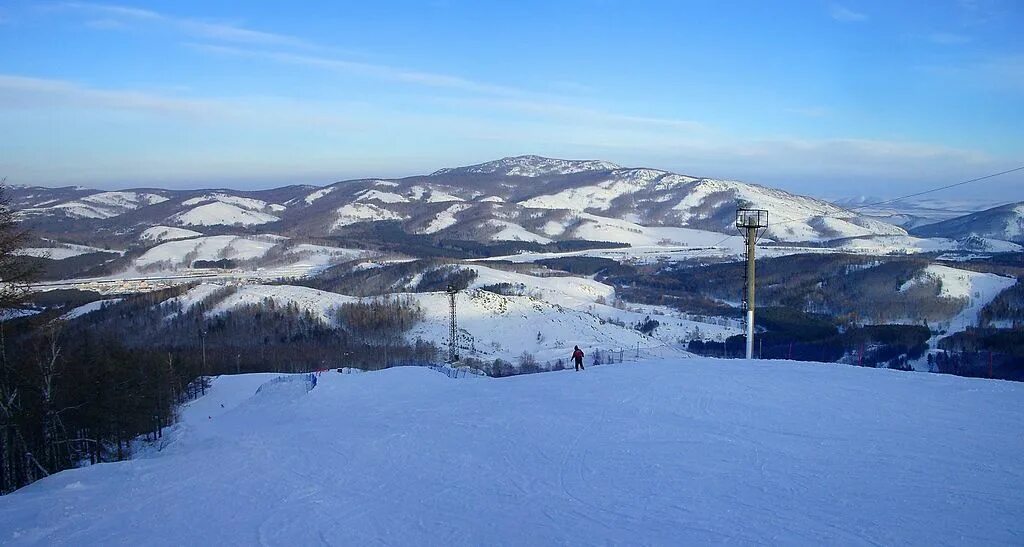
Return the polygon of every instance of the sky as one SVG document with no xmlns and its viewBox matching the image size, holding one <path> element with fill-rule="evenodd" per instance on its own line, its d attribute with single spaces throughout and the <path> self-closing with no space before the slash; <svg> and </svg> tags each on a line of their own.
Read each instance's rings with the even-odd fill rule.
<svg viewBox="0 0 1024 547">
<path fill-rule="evenodd" d="M 315 0 L 299 3 L 177 0 L 145 3 L 29 2 L 0 2 L 0 175 L 12 184 L 190 188 L 220 186 L 250 189 L 297 183 L 320 184 L 364 176 L 399 177 L 521 154 L 604 160 L 700 176 L 741 179 L 824 197 L 900 195 L 1024 165 L 1024 2 L 1013 0 L 843 1 L 646 1 L 593 0 L 482 2 L 456 0 L 364 2 Z M 949 197 L 1024 200 L 1024 174 L 1019 173 L 948 191 Z"/>
</svg>

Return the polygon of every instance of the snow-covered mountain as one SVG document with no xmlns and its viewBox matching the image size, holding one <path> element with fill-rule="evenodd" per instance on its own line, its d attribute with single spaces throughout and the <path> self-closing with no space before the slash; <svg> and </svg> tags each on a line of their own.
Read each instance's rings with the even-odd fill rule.
<svg viewBox="0 0 1024 547">
<path fill-rule="evenodd" d="M 547 158 L 534 155 L 510 157 L 469 166 L 453 168 L 446 168 L 436 171 L 431 175 L 436 176 L 463 174 L 484 174 L 508 176 L 539 177 L 547 177 L 593 171 L 608 171 L 621 168 L 614 163 L 598 160 L 570 160 Z"/>
<path fill-rule="evenodd" d="M 625 168 L 600 160 L 566 160 L 529 156 L 517 156 L 471 166 L 441 169 L 431 174 L 397 179 L 362 179 L 339 182 L 325 187 L 293 186 L 261 191 L 205 190 L 182 191 L 150 190 L 103 192 L 79 188 L 12 188 L 14 203 L 31 227 L 44 235 L 75 231 L 137 238 L 144 230 L 158 226 L 241 231 L 249 229 L 289 236 L 317 237 L 362 234 L 368 223 L 390 222 L 408 234 L 428 235 L 436 239 L 486 241 L 518 240 L 540 243 L 579 239 L 622 242 L 637 245 L 659 244 L 708 245 L 719 234 L 735 235 L 734 220 L 737 206 L 768 209 L 770 226 L 765 237 L 778 242 L 817 242 L 853 238 L 908 235 L 904 228 L 885 221 L 878 211 L 866 214 L 825 201 L 755 184 L 687 175 L 646 168 Z M 1013 235 L 1009 228 L 983 236 L 1001 240 Z"/>
<path fill-rule="evenodd" d="M 912 234 L 924 237 L 943 237 L 954 238 L 977 237 L 996 239 L 1024 243 L 1024 202 L 1018 202 L 1004 205 L 936 223 L 918 227 L 912 230 Z"/>
<path fill-rule="evenodd" d="M 21 214 L 30 216 L 34 215 L 55 214 L 72 218 L 105 219 L 114 217 L 139 208 L 164 202 L 169 200 L 163 192 L 129 191 L 101 192 L 91 193 L 78 198 L 65 201 L 52 198 L 48 192 L 39 192 L 41 199 L 30 201 L 19 208 Z M 21 201 L 32 198 L 23 195 Z"/>
<path fill-rule="evenodd" d="M 831 365 L 696 358 L 671 358 L 505 378 L 452 379 L 422 367 L 405 367 L 360 374 L 323 373 L 314 386 L 307 375 L 248 374 L 216 377 L 206 395 L 181 409 L 181 422 L 152 444 L 139 446 L 140 458 L 59 472 L 0 499 L 0 542 L 9 545 L 352 545 L 383 543 L 402 545 L 697 544 L 951 544 L 1017 544 L 1024 533 L 1024 476 L 1019 472 L 1022 438 L 1024 384 Z"/>
</svg>

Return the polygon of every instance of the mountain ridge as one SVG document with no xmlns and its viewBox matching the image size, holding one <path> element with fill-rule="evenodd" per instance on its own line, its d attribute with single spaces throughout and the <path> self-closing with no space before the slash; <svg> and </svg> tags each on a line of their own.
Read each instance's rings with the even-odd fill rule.
<svg viewBox="0 0 1024 547">
<path fill-rule="evenodd" d="M 629 233 L 654 228 L 682 228 L 727 234 L 734 233 L 734 212 L 737 207 L 768 208 L 771 222 L 766 237 L 780 242 L 821 242 L 854 237 L 907 237 L 905 228 L 824 200 L 762 185 L 730 180 L 691 176 L 646 167 L 629 168 L 601 160 L 570 160 L 523 155 L 401 178 L 366 178 L 341 181 L 325 186 L 293 185 L 261 190 L 201 189 L 197 190 L 133 189 L 102 192 L 76 186 L 57 188 L 11 186 L 12 204 L 29 224 L 43 233 L 86 229 L 120 233 L 137 232 L 156 226 L 194 227 L 204 226 L 223 231 L 256 227 L 281 233 L 311 236 L 342 235 L 366 222 L 384 221 L 397 223 L 406 233 L 479 241 L 519 240 L 540 242 L 587 238 L 598 224 L 629 222 L 632 226 L 598 230 L 612 241 L 629 242 Z M 103 201 L 101 209 L 92 202 Z"/>
</svg>

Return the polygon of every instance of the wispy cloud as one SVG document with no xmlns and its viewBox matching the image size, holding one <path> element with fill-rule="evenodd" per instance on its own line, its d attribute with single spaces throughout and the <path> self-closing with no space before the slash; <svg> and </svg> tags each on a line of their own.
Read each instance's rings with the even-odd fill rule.
<svg viewBox="0 0 1024 547">
<path fill-rule="evenodd" d="M 0 74 L 0 104 L 9 109 L 38 106 L 49 107 L 60 106 L 122 110 L 146 111 L 151 112 L 196 115 L 207 115 L 217 110 L 221 106 L 211 101 L 170 97 L 162 95 L 132 90 L 107 90 L 93 88 L 65 80 L 46 79 Z"/>
<path fill-rule="evenodd" d="M 255 30 L 236 25 L 216 22 L 211 22 L 189 17 L 180 17 L 145 9 L 109 4 L 78 2 L 66 2 L 59 5 L 60 8 L 83 12 L 108 22 L 107 28 L 115 28 L 109 22 L 117 23 L 119 28 L 129 27 L 131 22 L 166 25 L 192 36 L 213 40 L 236 43 L 301 47 L 311 47 L 311 43 L 300 38 L 283 34 Z"/>
<path fill-rule="evenodd" d="M 385 65 L 367 63 L 327 57 L 203 44 L 190 44 L 195 49 L 211 53 L 296 65 L 335 72 L 365 76 L 388 81 L 401 82 L 419 86 L 468 92 L 479 96 L 445 100 L 451 105 L 504 110 L 551 117 L 585 119 L 593 122 L 653 125 L 689 130 L 704 129 L 703 124 L 693 121 L 641 116 L 610 112 L 573 105 L 547 95 L 513 87 L 487 83 L 452 75 L 419 71 Z"/>
<path fill-rule="evenodd" d="M 933 43 L 941 45 L 960 45 L 968 43 L 972 40 L 970 37 L 965 35 L 945 32 L 937 32 L 929 35 L 928 39 Z"/>
<path fill-rule="evenodd" d="M 447 74 L 420 71 L 381 64 L 376 64 L 331 57 L 300 54 L 273 50 L 252 49 L 208 44 L 187 44 L 194 49 L 210 53 L 270 61 L 287 64 L 303 66 L 337 72 L 368 76 L 384 80 L 416 84 L 425 86 L 456 89 L 466 91 L 503 95 L 522 93 L 522 91 L 511 87 L 496 85 Z"/>
<path fill-rule="evenodd" d="M 829 8 L 829 14 L 834 20 L 842 22 L 861 22 L 865 21 L 869 18 L 866 14 L 854 11 L 844 6 L 837 4 L 831 4 Z"/>
</svg>

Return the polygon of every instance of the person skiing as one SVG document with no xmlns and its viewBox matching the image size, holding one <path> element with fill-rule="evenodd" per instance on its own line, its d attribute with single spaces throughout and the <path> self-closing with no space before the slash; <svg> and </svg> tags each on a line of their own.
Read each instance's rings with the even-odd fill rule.
<svg viewBox="0 0 1024 547">
<path fill-rule="evenodd" d="M 575 364 L 575 371 L 585 370 L 583 363 L 584 354 L 581 349 L 577 346 L 574 346 L 574 351 L 572 354 L 572 359 Z"/>
</svg>

